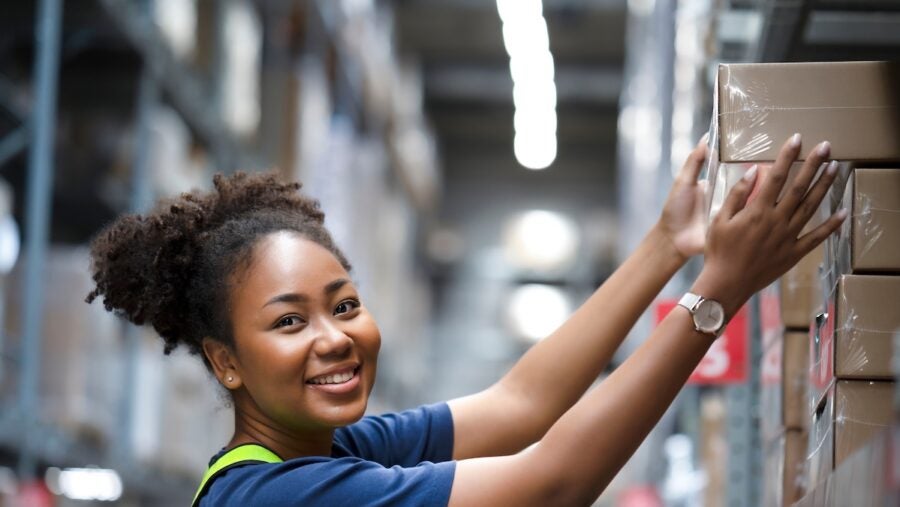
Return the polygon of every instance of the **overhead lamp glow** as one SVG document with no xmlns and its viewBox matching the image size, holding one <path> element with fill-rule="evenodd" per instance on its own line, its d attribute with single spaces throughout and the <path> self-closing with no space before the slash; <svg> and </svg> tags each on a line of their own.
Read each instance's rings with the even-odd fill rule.
<svg viewBox="0 0 900 507">
<path fill-rule="evenodd" d="M 526 19 L 531 19 L 542 16 L 542 4 L 541 0 L 497 0 L 497 6 L 499 15 L 503 23 L 514 23 Z"/>
<path fill-rule="evenodd" d="M 516 334 L 523 338 L 536 342 L 547 336 L 557 329 L 568 317 L 571 312 L 571 306 L 567 297 L 559 288 L 544 284 L 528 284 L 519 287 L 514 291 L 510 299 L 508 310 L 508 318 L 510 326 Z"/>
<path fill-rule="evenodd" d="M 555 75 L 555 70 L 553 57 L 549 50 L 537 51 L 527 58 L 515 56 L 510 58 L 510 70 L 513 82 L 518 83 L 533 80 L 538 81 L 553 80 Z"/>
<path fill-rule="evenodd" d="M 514 84 L 513 91 L 513 101 L 516 108 L 544 107 L 555 108 L 556 104 L 556 89 L 555 84 L 552 79 L 538 81 L 536 80 L 521 81 Z"/>
<path fill-rule="evenodd" d="M 543 16 L 541 0 L 497 0 L 498 12 L 502 21 L 502 33 L 505 47 L 510 57 L 510 71 L 513 82 L 513 100 L 516 111 L 514 119 L 515 133 L 513 151 L 518 162 L 526 168 L 536 170 L 547 168 L 556 159 L 557 147 L 556 131 L 557 125 L 556 113 L 557 93 L 554 81 L 555 73 L 553 57 L 549 49 L 549 35 L 546 21 Z"/>
<path fill-rule="evenodd" d="M 533 170 L 540 170 L 545 169 L 551 165 L 556 158 L 557 150 L 557 140 L 555 134 L 547 134 L 543 133 L 533 134 L 525 132 L 516 132 L 514 140 L 514 153 L 517 160 L 523 167 Z"/>
<path fill-rule="evenodd" d="M 526 18 L 512 22 L 503 23 L 502 31 L 505 48 L 510 57 L 527 57 L 540 52 L 549 50 L 549 37 L 546 22 L 542 16 L 531 18 Z"/>
<path fill-rule="evenodd" d="M 555 109 L 549 108 L 534 108 L 526 109 L 517 109 L 514 114 L 514 126 L 516 133 L 541 133 L 549 135 L 555 135 L 557 128 L 557 117 Z"/>
<path fill-rule="evenodd" d="M 505 233 L 504 244 L 508 260 L 520 268 L 536 271 L 553 271 L 567 267 L 574 262 L 580 238 L 577 227 L 571 220 L 557 212 L 542 210 L 531 210 L 518 216 L 511 221 Z"/>
<path fill-rule="evenodd" d="M 50 468 L 46 472 L 45 479 L 49 488 L 55 493 L 76 500 L 116 501 L 122 496 L 123 486 L 119 475 L 115 470 L 95 468 L 70 468 L 66 469 Z"/>
</svg>

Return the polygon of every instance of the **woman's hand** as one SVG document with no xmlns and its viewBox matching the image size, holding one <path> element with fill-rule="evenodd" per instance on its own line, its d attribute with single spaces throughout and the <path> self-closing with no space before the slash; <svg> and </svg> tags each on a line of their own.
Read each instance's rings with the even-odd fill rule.
<svg viewBox="0 0 900 507">
<path fill-rule="evenodd" d="M 669 240 L 683 261 L 704 251 L 706 232 L 705 198 L 707 189 L 706 181 L 697 181 L 707 155 L 706 135 L 704 135 L 676 176 L 672 187 L 663 208 L 662 214 L 657 227 Z"/>
<path fill-rule="evenodd" d="M 748 198 L 753 192 L 758 173 L 756 166 L 752 167 L 730 192 L 719 213 L 711 224 L 706 247 L 704 268 L 691 291 L 722 303 L 729 318 L 754 293 L 774 281 L 837 229 L 846 217 L 846 210 L 841 210 L 813 230 L 799 237 L 801 231 L 816 211 L 835 178 L 837 163 L 832 161 L 821 174 L 818 180 L 810 187 L 820 166 L 825 162 L 830 154 L 830 145 L 824 141 L 811 152 L 791 186 L 779 201 L 791 165 L 799 155 L 801 142 L 799 134 L 795 134 L 782 148 L 775 162 L 760 183 L 758 191 L 748 203 Z"/>
</svg>

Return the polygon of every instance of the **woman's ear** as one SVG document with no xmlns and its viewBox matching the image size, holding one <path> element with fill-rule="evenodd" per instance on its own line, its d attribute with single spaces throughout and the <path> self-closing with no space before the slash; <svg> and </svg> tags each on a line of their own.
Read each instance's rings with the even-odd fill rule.
<svg viewBox="0 0 900 507">
<path fill-rule="evenodd" d="M 238 389 L 242 384 L 241 378 L 237 369 L 233 351 L 230 347 L 219 341 L 207 337 L 202 340 L 202 346 L 203 352 L 212 367 L 214 373 L 221 384 L 230 390 Z"/>
</svg>

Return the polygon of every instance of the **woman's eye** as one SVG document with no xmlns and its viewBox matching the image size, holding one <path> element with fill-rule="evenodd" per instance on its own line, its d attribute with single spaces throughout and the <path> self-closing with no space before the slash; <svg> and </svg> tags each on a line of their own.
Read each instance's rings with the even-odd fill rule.
<svg viewBox="0 0 900 507">
<path fill-rule="evenodd" d="M 276 324 L 276 328 L 287 327 L 301 324 L 302 320 L 296 314 L 291 316 L 286 316 L 280 319 Z"/>
<path fill-rule="evenodd" d="M 335 310 L 335 314 L 338 315 L 348 313 L 359 307 L 360 305 L 359 301 L 353 300 L 347 300 L 338 304 Z"/>
</svg>

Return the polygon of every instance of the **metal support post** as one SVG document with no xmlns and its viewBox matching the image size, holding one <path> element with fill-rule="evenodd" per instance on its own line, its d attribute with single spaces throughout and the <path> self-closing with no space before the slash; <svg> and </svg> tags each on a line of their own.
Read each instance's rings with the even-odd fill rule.
<svg viewBox="0 0 900 507">
<path fill-rule="evenodd" d="M 23 303 L 23 340 L 19 392 L 20 415 L 25 423 L 25 440 L 18 464 L 19 480 L 27 481 L 35 477 L 37 461 L 35 455 L 37 410 L 42 326 L 43 274 L 52 201 L 53 159 L 62 14 L 63 0 L 41 0 L 38 6 L 36 23 L 35 102 L 32 124 L 34 134 L 29 153 L 29 167 L 27 187 L 26 242 L 27 255 L 24 276 Z"/>
<path fill-rule="evenodd" d="M 727 503 L 727 507 L 754 507 L 760 504 L 762 450 L 758 426 L 758 417 L 760 377 L 760 361 L 762 353 L 761 332 L 759 321 L 759 299 L 755 295 L 748 304 L 750 318 L 749 341 L 749 378 L 746 384 L 729 387 L 726 392 L 726 410 L 727 439 L 729 447 Z"/>
</svg>

